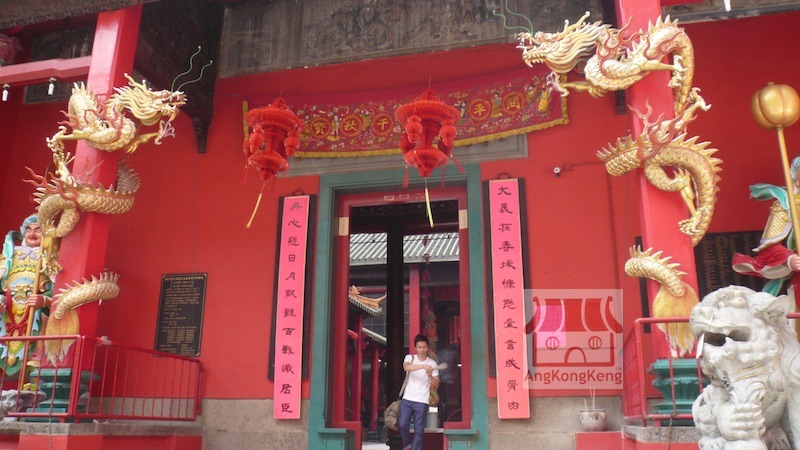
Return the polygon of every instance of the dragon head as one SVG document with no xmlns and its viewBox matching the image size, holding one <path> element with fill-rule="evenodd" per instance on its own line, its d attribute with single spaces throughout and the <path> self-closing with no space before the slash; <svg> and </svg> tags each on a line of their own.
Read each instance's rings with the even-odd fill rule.
<svg viewBox="0 0 800 450">
<path fill-rule="evenodd" d="M 596 42 L 601 33 L 610 26 L 598 22 L 586 23 L 589 13 L 583 15 L 579 21 L 571 25 L 567 20 L 563 31 L 556 33 L 545 33 L 540 31 L 532 34 L 525 32 L 518 35 L 519 44 L 517 48 L 523 49 L 522 59 L 529 66 L 538 63 L 545 63 L 553 71 L 562 74 L 568 73 L 582 60 L 591 56 L 595 51 Z"/>
<path fill-rule="evenodd" d="M 145 81 L 137 84 L 130 75 L 124 74 L 129 81 L 129 85 L 121 88 L 115 88 L 115 93 L 113 97 L 116 100 L 146 126 L 154 125 L 163 118 L 167 118 L 168 123 L 172 121 L 178 116 L 179 110 L 187 101 L 184 92 L 164 90 L 154 91 L 147 86 Z"/>
</svg>

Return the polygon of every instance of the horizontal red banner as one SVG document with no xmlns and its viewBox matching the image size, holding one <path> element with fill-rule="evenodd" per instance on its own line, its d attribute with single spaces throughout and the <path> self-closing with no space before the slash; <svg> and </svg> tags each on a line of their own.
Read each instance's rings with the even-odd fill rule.
<svg viewBox="0 0 800 450">
<path fill-rule="evenodd" d="M 464 82 L 435 89 L 436 95 L 444 102 L 458 109 L 461 117 L 456 124 L 455 146 L 474 144 L 568 123 L 566 100 L 552 91 L 546 80 L 549 70 L 544 64 L 494 76 L 490 79 L 467 86 Z M 399 153 L 400 136 L 404 125 L 395 118 L 395 110 L 401 105 L 411 101 L 424 92 L 422 87 L 418 93 L 392 98 L 373 99 L 348 103 L 312 104 L 285 98 L 289 108 L 303 120 L 306 126 L 300 137 L 300 146 L 294 156 L 301 158 L 319 158 L 373 156 Z M 245 104 L 244 113 L 250 108 L 265 106 L 275 99 L 260 98 Z"/>
</svg>

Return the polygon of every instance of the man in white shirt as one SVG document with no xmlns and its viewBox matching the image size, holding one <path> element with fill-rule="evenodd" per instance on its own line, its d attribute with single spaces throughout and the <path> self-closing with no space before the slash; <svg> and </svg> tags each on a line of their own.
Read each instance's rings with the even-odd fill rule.
<svg viewBox="0 0 800 450">
<path fill-rule="evenodd" d="M 440 383 L 436 362 L 427 356 L 429 348 L 429 341 L 425 335 L 420 334 L 415 337 L 414 342 L 416 350 L 416 355 L 407 355 L 404 360 L 403 367 L 407 374 L 408 380 L 402 398 L 399 414 L 399 428 L 403 442 L 404 449 L 417 450 L 422 449 L 429 397 L 431 388 L 436 389 Z M 414 423 L 414 436 L 412 441 L 409 427 L 413 417 Z"/>
</svg>

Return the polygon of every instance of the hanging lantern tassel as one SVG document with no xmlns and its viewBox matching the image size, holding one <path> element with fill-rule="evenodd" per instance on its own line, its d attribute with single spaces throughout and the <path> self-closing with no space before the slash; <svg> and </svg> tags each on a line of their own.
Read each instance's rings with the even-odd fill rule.
<svg viewBox="0 0 800 450">
<path fill-rule="evenodd" d="M 460 116 L 460 112 L 455 108 L 446 104 L 438 98 L 432 90 L 428 89 L 420 96 L 413 101 L 399 106 L 394 115 L 400 123 L 405 123 L 405 132 L 401 134 L 400 145 L 407 170 L 409 165 L 417 169 L 425 184 L 425 197 L 426 211 L 429 221 L 430 227 L 434 228 L 434 223 L 428 188 L 427 179 L 435 168 L 443 166 L 451 156 L 456 132 L 454 124 Z M 433 144 L 438 134 L 439 143 Z M 404 188 L 407 184 L 407 178 L 404 182 Z"/>
<path fill-rule="evenodd" d="M 427 183 L 427 179 L 425 179 L 425 194 L 426 210 L 430 225 L 431 228 L 434 228 L 434 223 L 432 215 L 432 211 L 431 206 L 429 194 Z"/>
<path fill-rule="evenodd" d="M 250 228 L 263 197 L 263 193 L 266 183 L 272 178 L 272 189 L 274 194 L 276 179 L 279 174 L 288 170 L 289 166 L 287 159 L 293 155 L 300 145 L 299 137 L 305 126 L 303 121 L 287 107 L 286 103 L 282 98 L 278 98 L 268 106 L 251 110 L 246 115 L 246 122 L 253 130 L 244 142 L 244 155 L 247 161 L 247 165 L 251 165 L 259 171 L 262 182 L 262 186 L 255 207 L 246 227 Z"/>
<path fill-rule="evenodd" d="M 263 195 L 263 191 L 266 184 L 266 180 L 264 180 L 262 184 L 262 186 L 253 211 L 249 220 L 246 226 L 249 229 L 259 208 Z"/>
</svg>

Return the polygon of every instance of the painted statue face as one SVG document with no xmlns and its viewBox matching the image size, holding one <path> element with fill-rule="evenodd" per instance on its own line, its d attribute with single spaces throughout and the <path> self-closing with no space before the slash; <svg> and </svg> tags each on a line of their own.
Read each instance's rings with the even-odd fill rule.
<svg viewBox="0 0 800 450">
<path fill-rule="evenodd" d="M 32 247 L 39 247 L 41 243 L 42 237 L 42 231 L 38 223 L 32 223 L 27 225 L 24 231 L 24 241 L 27 246 Z"/>
</svg>

